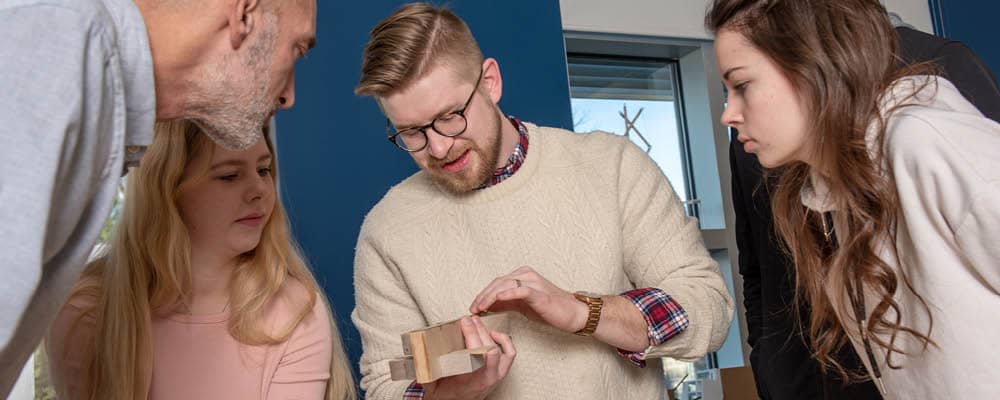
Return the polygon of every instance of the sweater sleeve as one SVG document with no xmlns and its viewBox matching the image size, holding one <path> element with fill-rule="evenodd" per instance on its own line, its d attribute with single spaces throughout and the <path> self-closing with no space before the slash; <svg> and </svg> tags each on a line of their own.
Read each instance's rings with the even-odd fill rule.
<svg viewBox="0 0 1000 400">
<path fill-rule="evenodd" d="M 0 214 L 4 222 L 0 227 L 0 260 L 5 276 L 0 285 L 0 361 L 0 394 L 8 391 L 64 300 L 72 280 L 55 278 L 79 273 L 102 226 L 110 204 L 96 203 L 110 174 L 120 174 L 120 169 L 112 170 L 112 131 L 107 130 L 113 74 L 107 66 L 111 52 L 106 46 L 99 21 L 77 10 L 45 5 L 11 7 L 7 3 L 0 7 L 0 61 L 0 127 L 0 158 L 9 172 L 0 178 Z"/>
<path fill-rule="evenodd" d="M 959 247 L 969 261 L 970 266 L 981 275 L 985 283 L 992 288 L 994 293 L 1000 292 L 1000 247 L 996 243 L 996 239 L 1000 234 L 1000 206 L 1000 182 L 996 181 L 983 189 L 973 201 L 956 233 L 956 240 Z"/>
<path fill-rule="evenodd" d="M 317 298 L 311 314 L 299 324 L 287 342 L 270 384 L 266 399 L 271 400 L 302 399 L 323 399 L 330 376 L 331 361 L 333 348 L 332 325 L 331 317 L 324 302 Z"/>
<path fill-rule="evenodd" d="M 661 344 L 647 348 L 644 352 L 646 357 L 658 357 L 667 356 L 683 360 L 693 360 L 719 348 L 725 339 L 733 314 L 733 301 L 719 271 L 718 265 L 710 256 L 704 246 L 696 220 L 685 215 L 682 204 L 658 166 L 635 145 L 628 143 L 623 151 L 619 175 L 619 201 L 622 218 L 624 265 L 629 278 L 636 287 L 655 287 L 672 297 L 686 312 L 690 322 L 687 329 Z"/>
<path fill-rule="evenodd" d="M 372 234 L 371 215 L 361 230 L 355 256 L 355 287 L 356 305 L 351 317 L 362 338 L 363 353 L 360 360 L 361 387 L 366 393 L 366 398 L 372 400 L 401 400 L 411 381 L 392 381 L 390 375 L 389 360 L 402 356 L 401 333 L 426 325 L 423 317 L 392 262 L 378 246 Z"/>
<path fill-rule="evenodd" d="M 950 232 L 954 237 L 954 243 L 965 259 L 965 264 L 988 286 L 995 292 L 1000 290 L 1000 246 L 996 246 L 996 237 L 1000 235 L 1000 171 L 996 167 L 996 160 L 1000 159 L 1000 125 L 990 120 L 951 113 L 945 114 L 914 111 L 893 119 L 890 128 L 893 132 L 887 144 L 893 165 L 896 186 L 901 194 L 902 211 L 908 218 L 908 229 L 935 232 Z"/>
</svg>

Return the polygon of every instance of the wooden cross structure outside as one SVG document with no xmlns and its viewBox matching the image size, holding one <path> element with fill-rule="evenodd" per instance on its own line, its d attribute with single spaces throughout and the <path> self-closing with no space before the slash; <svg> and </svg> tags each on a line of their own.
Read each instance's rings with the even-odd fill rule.
<svg viewBox="0 0 1000 400">
<path fill-rule="evenodd" d="M 651 151 L 652 147 L 650 143 L 645 138 L 643 134 L 639 131 L 635 125 L 635 123 L 641 115 L 644 109 L 645 108 L 640 108 L 633 118 L 630 119 L 628 113 L 627 104 L 623 104 L 623 110 L 619 111 L 619 115 L 624 119 L 625 125 L 624 137 L 630 137 L 630 132 L 634 131 L 636 135 L 645 145 L 647 154 Z"/>
</svg>

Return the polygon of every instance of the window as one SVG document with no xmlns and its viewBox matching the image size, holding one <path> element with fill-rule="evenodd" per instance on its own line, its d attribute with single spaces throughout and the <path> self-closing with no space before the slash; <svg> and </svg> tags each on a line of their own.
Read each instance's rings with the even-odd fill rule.
<svg viewBox="0 0 1000 400">
<path fill-rule="evenodd" d="M 664 359 L 665 382 L 681 399 L 718 398 L 719 368 L 744 366 L 745 330 L 741 331 L 741 280 L 729 255 L 736 255 L 734 225 L 726 220 L 733 221 L 729 179 L 728 154 L 729 139 L 727 131 L 718 124 L 724 105 L 721 79 L 715 69 L 714 53 L 710 42 L 627 35 L 565 31 L 574 131 L 582 133 L 598 130 L 627 136 L 658 164 L 685 205 L 688 214 L 698 218 L 702 236 L 711 255 L 717 262 L 738 310 L 723 348 L 693 363 Z"/>
<path fill-rule="evenodd" d="M 680 122 L 680 105 L 676 97 L 678 83 L 676 61 L 662 59 L 610 57 L 578 54 L 568 54 L 568 60 L 574 128 L 576 132 L 604 131 L 628 136 L 632 142 L 648 153 L 660 166 L 680 198 L 691 204 L 689 181 L 686 175 L 686 161 L 684 137 Z M 689 207 L 689 213 L 695 214 L 693 208 Z"/>
</svg>

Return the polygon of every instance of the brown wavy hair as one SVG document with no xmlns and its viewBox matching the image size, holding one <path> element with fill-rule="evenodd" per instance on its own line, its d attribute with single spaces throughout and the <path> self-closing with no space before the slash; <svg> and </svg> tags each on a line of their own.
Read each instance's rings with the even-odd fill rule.
<svg viewBox="0 0 1000 400">
<path fill-rule="evenodd" d="M 883 245 L 895 252 L 897 217 L 900 207 L 891 168 L 884 160 L 886 120 L 899 106 L 881 112 L 888 90 L 899 77 L 934 72 L 929 64 L 902 66 L 898 51 L 898 38 L 885 9 L 877 0 L 714 0 L 706 16 L 705 27 L 715 34 L 724 29 L 741 34 L 754 47 L 774 62 L 805 100 L 809 116 L 812 163 L 794 162 L 768 172 L 779 176 L 772 202 L 775 228 L 794 264 L 796 289 L 794 308 L 810 310 L 808 325 L 800 319 L 799 324 L 807 328 L 807 342 L 824 372 L 834 370 L 847 382 L 867 379 L 863 373 L 845 368 L 835 356 L 849 344 L 847 331 L 839 316 L 854 317 L 846 294 L 859 284 L 877 295 L 877 305 L 869 312 L 865 328 L 872 342 L 886 350 L 885 364 L 894 369 L 901 368 L 892 362 L 893 353 L 904 353 L 896 344 L 900 334 L 913 335 L 925 348 L 932 343 L 929 332 L 918 332 L 901 323 L 899 306 L 893 297 L 903 286 L 916 295 L 929 315 L 931 310 L 902 273 L 897 272 L 878 255 Z M 800 192 L 809 185 L 813 171 L 822 171 L 830 190 L 838 226 L 843 229 L 834 248 L 824 236 L 822 214 L 810 211 L 801 203 Z M 869 128 L 876 129 L 874 146 L 870 148 L 865 136 Z M 840 288 L 827 294 L 827 287 Z M 910 98 L 924 87 L 915 88 Z"/>
</svg>

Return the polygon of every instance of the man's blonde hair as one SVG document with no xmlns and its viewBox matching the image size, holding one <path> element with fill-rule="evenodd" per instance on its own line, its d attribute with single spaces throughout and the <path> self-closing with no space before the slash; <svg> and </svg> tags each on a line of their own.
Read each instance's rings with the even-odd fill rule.
<svg viewBox="0 0 1000 400">
<path fill-rule="evenodd" d="M 465 22 L 446 8 L 433 6 L 426 3 L 411 3 L 404 6 L 375 26 L 370 33 L 371 39 L 365 48 L 360 81 L 355 90 L 356 95 L 384 97 L 404 89 L 438 65 L 446 65 L 470 81 L 474 81 L 480 72 L 483 56 L 475 39 Z"/>
</svg>

